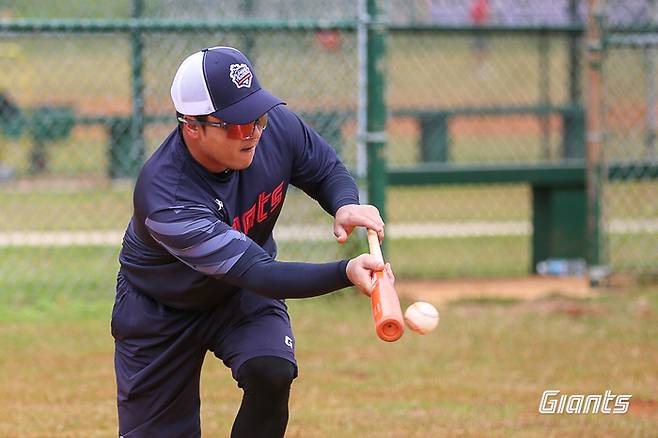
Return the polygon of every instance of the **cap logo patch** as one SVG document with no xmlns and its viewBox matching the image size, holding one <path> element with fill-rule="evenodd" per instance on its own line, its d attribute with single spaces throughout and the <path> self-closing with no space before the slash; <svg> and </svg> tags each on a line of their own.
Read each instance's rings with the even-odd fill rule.
<svg viewBox="0 0 658 438">
<path fill-rule="evenodd" d="M 230 77 L 235 85 L 239 88 L 249 88 L 251 87 L 253 75 L 249 68 L 246 64 L 230 64 Z"/>
</svg>

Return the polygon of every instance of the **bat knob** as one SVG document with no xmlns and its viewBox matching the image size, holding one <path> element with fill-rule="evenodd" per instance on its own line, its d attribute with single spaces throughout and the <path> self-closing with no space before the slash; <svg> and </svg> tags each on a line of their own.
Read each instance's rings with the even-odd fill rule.
<svg viewBox="0 0 658 438">
<path fill-rule="evenodd" d="M 403 334 L 404 330 L 404 326 L 395 320 L 388 320 L 381 324 L 378 328 L 378 334 L 381 339 L 388 342 L 393 342 L 398 340 Z"/>
</svg>

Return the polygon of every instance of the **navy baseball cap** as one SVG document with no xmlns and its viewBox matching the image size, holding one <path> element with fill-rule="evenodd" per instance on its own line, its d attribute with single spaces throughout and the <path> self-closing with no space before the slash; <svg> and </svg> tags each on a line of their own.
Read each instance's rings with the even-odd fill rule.
<svg viewBox="0 0 658 438">
<path fill-rule="evenodd" d="M 254 72 L 252 65 L 245 55 L 235 48 L 219 46 L 202 50 L 187 57 L 177 70 L 171 88 L 171 96 L 176 110 L 181 114 L 194 116 L 201 115 L 212 115 L 227 123 L 244 124 L 252 122 L 274 107 L 285 103 L 262 88 Z"/>
</svg>

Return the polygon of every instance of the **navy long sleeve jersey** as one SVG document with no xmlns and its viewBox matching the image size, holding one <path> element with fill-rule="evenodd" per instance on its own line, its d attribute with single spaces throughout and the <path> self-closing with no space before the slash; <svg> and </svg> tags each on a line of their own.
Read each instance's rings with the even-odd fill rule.
<svg viewBox="0 0 658 438">
<path fill-rule="evenodd" d="M 244 170 L 211 174 L 193 159 L 184 143 L 180 128 L 175 129 L 145 164 L 136 183 L 134 194 L 134 213 L 126 231 L 120 256 L 120 274 L 139 291 L 169 306 L 182 309 L 207 310 L 219 304 L 236 290 L 242 288 L 273 298 L 299 298 L 319 295 L 351 285 L 345 273 L 347 261 L 317 264 L 274 261 L 276 249 L 272 231 L 282 208 L 289 183 L 302 189 L 332 215 L 343 205 L 358 204 L 358 191 L 354 181 L 329 145 L 314 131 L 283 105 L 269 111 L 269 123 L 259 142 L 252 164 Z"/>
</svg>

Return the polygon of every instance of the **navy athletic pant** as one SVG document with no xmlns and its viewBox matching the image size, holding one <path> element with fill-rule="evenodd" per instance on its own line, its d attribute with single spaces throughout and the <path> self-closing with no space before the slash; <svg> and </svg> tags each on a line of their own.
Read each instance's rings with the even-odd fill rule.
<svg viewBox="0 0 658 438">
<path fill-rule="evenodd" d="M 200 437 L 200 407 L 199 384 L 201 368 L 207 351 L 211 351 L 231 369 L 234 380 L 238 378 L 237 371 L 244 362 L 255 357 L 272 356 L 286 359 L 295 365 L 295 377 L 297 368 L 294 352 L 294 340 L 285 303 L 245 291 L 238 292 L 215 310 L 204 312 L 183 311 L 168 307 L 135 290 L 119 276 L 116 299 L 112 315 L 112 334 L 115 339 L 115 366 L 118 394 L 119 435 L 127 438 L 150 437 Z"/>
</svg>

